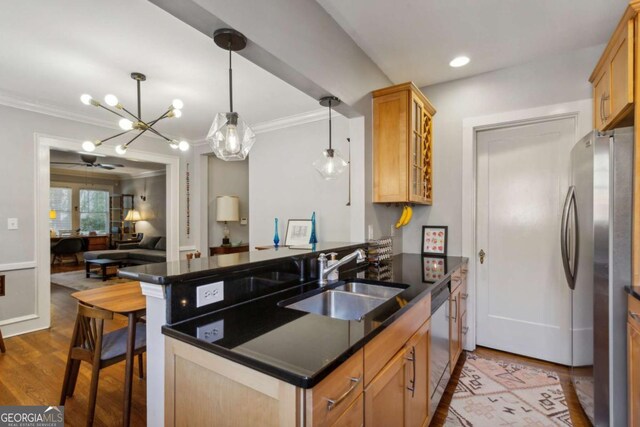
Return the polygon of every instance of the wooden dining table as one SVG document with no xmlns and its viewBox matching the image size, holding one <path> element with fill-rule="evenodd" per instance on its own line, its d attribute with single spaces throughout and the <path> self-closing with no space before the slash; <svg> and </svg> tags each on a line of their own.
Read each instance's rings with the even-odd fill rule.
<svg viewBox="0 0 640 427">
<path fill-rule="evenodd" d="M 94 289 L 86 290 L 76 292 L 70 295 L 83 304 L 125 316 L 128 318 L 128 329 L 126 355 L 125 376 L 125 384 L 123 410 L 123 426 L 128 427 L 130 422 L 132 387 L 136 325 L 140 317 L 146 314 L 146 299 L 142 294 L 139 282 L 129 282 L 125 283 L 107 286 Z"/>
</svg>

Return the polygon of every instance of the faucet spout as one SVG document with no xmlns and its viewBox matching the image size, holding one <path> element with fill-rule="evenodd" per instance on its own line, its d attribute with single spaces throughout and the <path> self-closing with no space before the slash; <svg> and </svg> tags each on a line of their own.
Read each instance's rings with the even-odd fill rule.
<svg viewBox="0 0 640 427">
<path fill-rule="evenodd" d="M 320 254 L 318 259 L 319 271 L 319 278 L 318 283 L 323 286 L 329 283 L 327 278 L 329 274 L 343 265 L 357 258 L 357 262 L 363 262 L 366 258 L 366 252 L 362 249 L 357 249 L 357 250 L 346 256 L 331 266 L 326 266 L 328 265 L 326 254 L 322 253 Z"/>
</svg>

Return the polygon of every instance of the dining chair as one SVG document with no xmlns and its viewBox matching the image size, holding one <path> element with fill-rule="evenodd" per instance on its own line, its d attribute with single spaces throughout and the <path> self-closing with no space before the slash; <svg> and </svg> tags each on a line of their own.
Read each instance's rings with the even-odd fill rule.
<svg viewBox="0 0 640 427">
<path fill-rule="evenodd" d="M 126 354 L 128 332 L 126 327 L 104 334 L 104 321 L 113 319 L 113 312 L 99 309 L 79 303 L 77 316 L 71 340 L 61 393 L 60 405 L 64 405 L 67 397 L 73 397 L 81 361 L 85 361 L 92 365 L 92 369 L 86 426 L 92 426 L 94 417 L 100 370 L 119 362 L 125 360 Z M 136 330 L 135 349 L 134 354 L 138 355 L 139 373 L 140 378 L 144 378 L 143 365 L 143 354 L 146 350 L 146 325 L 142 323 L 136 323 Z"/>
<path fill-rule="evenodd" d="M 0 353 L 6 353 L 6 349 L 3 338 L 1 330 L 0 331 Z"/>
</svg>

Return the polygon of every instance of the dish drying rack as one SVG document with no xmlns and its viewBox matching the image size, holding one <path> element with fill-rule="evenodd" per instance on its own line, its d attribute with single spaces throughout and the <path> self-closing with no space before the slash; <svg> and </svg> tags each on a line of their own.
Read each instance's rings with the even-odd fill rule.
<svg viewBox="0 0 640 427">
<path fill-rule="evenodd" d="M 368 248 L 367 252 L 369 264 L 368 273 L 369 278 L 375 280 L 391 280 L 393 277 L 392 265 L 390 261 L 393 255 L 393 239 L 390 237 L 385 237 L 380 239 L 370 240 L 368 243 Z"/>
</svg>

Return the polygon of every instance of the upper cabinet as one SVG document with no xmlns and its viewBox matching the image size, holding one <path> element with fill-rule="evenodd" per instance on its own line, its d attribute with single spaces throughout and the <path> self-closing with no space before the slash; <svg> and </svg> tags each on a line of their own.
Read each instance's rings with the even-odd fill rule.
<svg viewBox="0 0 640 427">
<path fill-rule="evenodd" d="M 634 83 L 634 57 L 635 11 L 630 7 L 621 20 L 591 76 L 589 81 L 593 84 L 594 104 L 594 128 L 601 130 L 606 130 L 623 125 L 633 123 Z"/>
<path fill-rule="evenodd" d="M 410 203 L 432 205 L 432 146 L 433 142 L 432 129 L 433 117 L 436 111 L 432 104 L 412 82 L 373 91 L 373 201 L 377 203 Z"/>
</svg>

